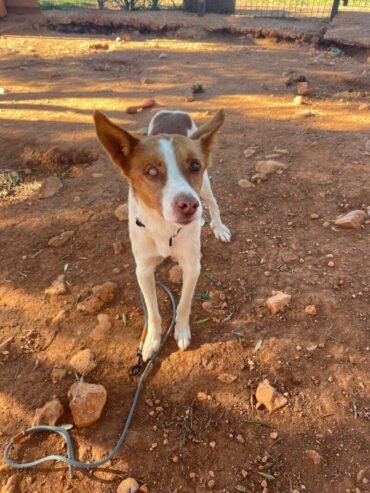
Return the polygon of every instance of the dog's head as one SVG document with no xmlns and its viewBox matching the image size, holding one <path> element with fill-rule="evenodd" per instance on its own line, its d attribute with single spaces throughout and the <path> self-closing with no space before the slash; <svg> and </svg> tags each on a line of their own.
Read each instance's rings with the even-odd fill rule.
<svg viewBox="0 0 370 493">
<path fill-rule="evenodd" d="M 113 161 L 121 170 L 129 180 L 135 195 L 149 207 L 154 209 L 168 221 L 178 224 L 187 224 L 201 217 L 202 211 L 199 195 L 202 186 L 203 174 L 210 162 L 210 153 L 215 134 L 224 122 L 224 110 L 219 110 L 212 119 L 197 130 L 189 137 L 172 134 L 161 134 L 153 136 L 142 136 L 130 133 L 113 123 L 99 110 L 94 113 L 97 136 Z"/>
</svg>

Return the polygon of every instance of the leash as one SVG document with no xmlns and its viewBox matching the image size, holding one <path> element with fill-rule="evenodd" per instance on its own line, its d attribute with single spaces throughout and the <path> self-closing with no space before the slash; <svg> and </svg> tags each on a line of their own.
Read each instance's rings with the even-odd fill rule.
<svg viewBox="0 0 370 493">
<path fill-rule="evenodd" d="M 142 292 L 140 298 L 144 314 L 144 329 L 142 334 L 137 352 L 138 362 L 130 370 L 130 375 L 137 375 L 142 372 L 122 433 L 110 453 L 104 458 L 98 461 L 92 462 L 82 462 L 75 459 L 72 442 L 68 430 L 61 426 L 54 426 L 42 425 L 29 428 L 14 436 L 4 449 L 4 457 L 6 464 L 16 469 L 22 469 L 31 468 L 51 460 L 68 464 L 71 476 L 73 477 L 75 468 L 86 469 L 94 469 L 111 460 L 121 447 L 125 440 L 130 426 L 145 379 L 156 359 L 166 343 L 175 324 L 176 314 L 176 301 L 170 289 L 162 283 L 156 282 L 157 286 L 163 290 L 167 295 L 171 303 L 172 313 L 172 317 L 169 326 L 162 339 L 158 351 L 154 353 L 144 369 L 143 370 L 142 350 L 147 330 L 147 309 Z M 9 458 L 9 454 L 14 445 L 28 435 L 42 431 L 46 431 L 56 433 L 62 436 L 66 442 L 67 446 L 67 456 L 55 455 L 49 455 L 27 463 L 17 463 Z"/>
</svg>

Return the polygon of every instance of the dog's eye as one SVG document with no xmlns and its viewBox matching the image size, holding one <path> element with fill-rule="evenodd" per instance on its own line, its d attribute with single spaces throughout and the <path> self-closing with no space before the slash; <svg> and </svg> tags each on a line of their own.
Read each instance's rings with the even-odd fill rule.
<svg viewBox="0 0 370 493">
<path fill-rule="evenodd" d="M 201 165 L 199 161 L 195 160 L 191 161 L 190 170 L 192 173 L 196 173 L 200 171 L 201 167 Z"/>
<path fill-rule="evenodd" d="M 149 165 L 146 170 L 146 174 L 151 177 L 156 178 L 160 176 L 160 173 L 157 167 L 153 165 Z"/>
</svg>

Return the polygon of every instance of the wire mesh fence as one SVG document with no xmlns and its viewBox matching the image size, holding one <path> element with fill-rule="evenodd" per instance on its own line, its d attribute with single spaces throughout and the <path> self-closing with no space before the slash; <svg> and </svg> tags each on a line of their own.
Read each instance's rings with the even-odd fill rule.
<svg viewBox="0 0 370 493">
<path fill-rule="evenodd" d="M 205 0 L 205 13 L 233 14 L 278 18 L 306 18 L 328 20 L 333 12 L 333 6 L 337 0 L 217 0 Z M 80 8 L 110 9 L 117 10 L 182 10 L 186 12 L 199 12 L 199 0 L 39 0 L 40 8 L 45 9 L 61 9 L 66 10 Z M 340 0 L 338 6 L 340 11 L 359 11 L 370 12 L 370 0 Z"/>
</svg>

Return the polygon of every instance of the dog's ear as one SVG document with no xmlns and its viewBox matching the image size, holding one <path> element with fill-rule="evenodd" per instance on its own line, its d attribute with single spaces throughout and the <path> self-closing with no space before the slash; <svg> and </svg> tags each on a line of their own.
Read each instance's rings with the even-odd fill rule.
<svg viewBox="0 0 370 493">
<path fill-rule="evenodd" d="M 129 156 L 133 151 L 136 145 L 140 142 L 140 138 L 131 134 L 125 130 L 114 124 L 100 111 L 95 111 L 93 116 L 95 121 L 96 131 L 99 140 L 115 164 L 125 173 L 127 173 L 128 161 Z"/>
<path fill-rule="evenodd" d="M 213 117 L 210 121 L 206 123 L 193 133 L 190 138 L 199 141 L 204 151 L 207 153 L 209 152 L 216 133 L 225 121 L 225 113 L 223 109 L 220 109 Z"/>
</svg>

